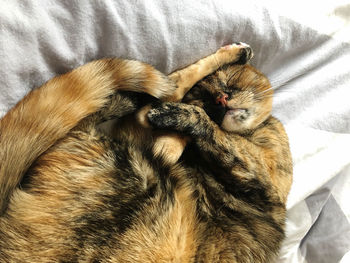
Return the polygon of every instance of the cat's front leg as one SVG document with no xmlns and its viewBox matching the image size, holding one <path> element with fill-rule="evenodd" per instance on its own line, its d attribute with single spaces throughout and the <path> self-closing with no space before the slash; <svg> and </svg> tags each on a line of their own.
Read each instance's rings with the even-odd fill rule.
<svg viewBox="0 0 350 263">
<path fill-rule="evenodd" d="M 200 60 L 195 63 L 180 70 L 174 72 L 167 77 L 177 84 L 177 88 L 173 94 L 169 97 L 168 97 L 167 101 L 179 102 L 184 96 L 192 87 L 193 85 L 206 76 L 214 72 L 221 67 L 225 65 L 234 63 L 243 64 L 247 63 L 253 56 L 253 51 L 249 45 L 241 42 L 238 42 L 233 44 L 222 47 L 214 53 Z"/>
<path fill-rule="evenodd" d="M 167 129 L 177 131 L 189 135 L 193 138 L 200 137 L 204 138 L 212 136 L 213 131 L 217 125 L 212 121 L 210 119 L 203 109 L 194 105 L 190 105 L 181 103 L 175 103 L 169 102 L 167 103 L 163 103 L 159 106 L 152 108 L 147 115 L 150 122 L 152 126 L 162 129 Z"/>
<path fill-rule="evenodd" d="M 162 103 L 161 105 L 151 109 L 148 114 L 148 118 L 152 126 L 163 129 L 175 130 L 191 137 L 201 150 L 203 157 L 209 161 L 215 161 L 215 163 L 230 171 L 236 165 L 245 166 L 250 164 L 259 165 L 259 161 L 255 162 L 250 161 L 261 154 L 260 150 L 256 145 L 240 135 L 231 133 L 224 131 L 214 122 L 213 122 L 202 108 L 192 105 L 180 103 Z"/>
</svg>

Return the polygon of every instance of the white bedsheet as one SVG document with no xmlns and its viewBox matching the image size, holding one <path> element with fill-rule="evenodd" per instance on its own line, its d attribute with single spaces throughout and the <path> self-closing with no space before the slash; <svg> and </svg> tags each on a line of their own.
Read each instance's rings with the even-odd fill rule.
<svg viewBox="0 0 350 263">
<path fill-rule="evenodd" d="M 40 85 L 55 75 L 66 72 L 91 60 L 109 56 L 138 59 L 150 63 L 163 72 L 167 73 L 191 63 L 213 52 L 221 46 L 232 42 L 241 41 L 248 43 L 253 47 L 255 54 L 252 64 L 268 75 L 276 92 L 273 112 L 287 127 L 294 161 L 295 177 L 288 204 L 288 236 L 281 251 L 279 262 L 350 262 L 350 208 L 348 203 L 350 186 L 350 31 L 350 1 L 272 1 L 192 0 L 170 1 L 153 0 L 55 1 L 1 1 L 0 13 L 0 117 L 30 90 Z"/>
</svg>

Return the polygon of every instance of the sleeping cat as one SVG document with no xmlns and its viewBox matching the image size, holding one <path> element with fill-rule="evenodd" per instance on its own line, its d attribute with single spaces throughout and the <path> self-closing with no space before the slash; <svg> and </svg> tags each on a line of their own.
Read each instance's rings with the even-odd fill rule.
<svg viewBox="0 0 350 263">
<path fill-rule="evenodd" d="M 95 61 L 54 79 L 30 93 L 0 120 L 0 188 L 1 192 L 0 241 L 0 262 L 270 262 L 277 252 L 284 234 L 285 204 L 291 181 L 292 170 L 287 138 L 281 124 L 270 115 L 272 91 L 266 78 L 249 65 L 241 65 L 251 58 L 251 50 L 247 45 L 237 44 L 222 48 L 214 54 L 167 77 L 142 62 L 113 59 Z M 96 129 L 96 124 L 111 118 L 119 119 L 114 141 Z M 169 139 L 170 143 L 179 142 L 184 147 L 177 147 L 173 158 L 167 148 L 164 152 L 155 149 L 155 145 L 167 145 L 167 134 L 178 134 Z M 141 115 L 146 117 L 154 130 L 144 128 L 138 124 Z M 146 114 L 131 115 L 149 103 Z M 214 73 L 189 90 L 198 80 L 215 71 Z M 158 103 L 152 96 L 173 102 Z M 186 94 L 183 103 L 177 103 Z"/>
<path fill-rule="evenodd" d="M 284 236 L 285 206 L 292 179 L 292 164 L 287 137 L 281 123 L 270 115 L 272 104 L 272 90 L 266 77 L 249 65 L 230 65 L 223 67 L 194 86 L 185 96 L 182 103 L 165 103 L 150 110 L 148 114 L 149 120 L 154 127 L 178 132 L 191 138 L 192 142 L 188 144 L 180 159 L 181 163 L 188 173 L 186 182 L 191 190 L 191 196 L 195 201 L 197 223 L 201 233 L 202 242 L 196 248 L 195 262 L 272 262 Z"/>
</svg>

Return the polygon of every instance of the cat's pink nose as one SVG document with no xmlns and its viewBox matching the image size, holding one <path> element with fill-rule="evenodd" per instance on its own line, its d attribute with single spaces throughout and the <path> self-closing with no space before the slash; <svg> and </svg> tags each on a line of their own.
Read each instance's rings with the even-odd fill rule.
<svg viewBox="0 0 350 263">
<path fill-rule="evenodd" d="M 216 99 L 216 104 L 220 104 L 219 103 L 223 106 L 226 107 L 227 105 L 227 103 L 228 95 L 224 93 L 220 93 Z"/>
</svg>

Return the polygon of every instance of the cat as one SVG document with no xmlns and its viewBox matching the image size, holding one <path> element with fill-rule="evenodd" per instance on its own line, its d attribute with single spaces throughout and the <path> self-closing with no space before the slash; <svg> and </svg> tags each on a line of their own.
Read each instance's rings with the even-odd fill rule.
<svg viewBox="0 0 350 263">
<path fill-rule="evenodd" d="M 30 93 L 0 120 L 0 188 L 1 192 L 0 241 L 0 262 L 269 262 L 276 255 L 284 234 L 285 204 L 292 177 L 292 170 L 287 137 L 280 122 L 270 116 L 272 91 L 266 77 L 246 63 L 252 56 L 250 47 L 241 43 L 223 47 L 212 55 L 167 77 L 146 64 L 136 61 L 109 59 L 92 62 L 64 75 L 57 77 Z M 111 118 L 119 119 L 114 141 L 95 128 L 96 124 Z M 167 146 L 167 140 L 180 145 L 169 160 L 169 147 L 164 151 L 155 150 L 155 144 Z M 140 118 L 146 118 L 153 130 L 138 125 Z M 150 102 L 143 114 L 131 115 Z M 144 92 L 168 102 L 161 103 L 150 96 L 136 92 Z M 214 72 L 214 73 L 190 89 L 198 80 Z M 184 95 L 183 103 L 178 103 Z"/>
<path fill-rule="evenodd" d="M 271 116 L 272 100 L 273 91 L 267 78 L 252 66 L 247 64 L 225 66 L 198 83 L 186 94 L 181 103 L 167 102 L 153 108 L 148 112 L 149 122 L 154 128 L 177 132 L 192 139 L 186 147 L 180 159 L 182 165 L 188 173 L 187 183 L 190 184 L 191 193 L 195 203 L 198 221 L 198 228 L 203 227 L 202 241 L 196 249 L 196 262 L 272 262 L 278 254 L 278 250 L 284 237 L 285 206 L 292 181 L 292 163 L 288 140 L 282 124 L 275 118 Z"/>
</svg>

